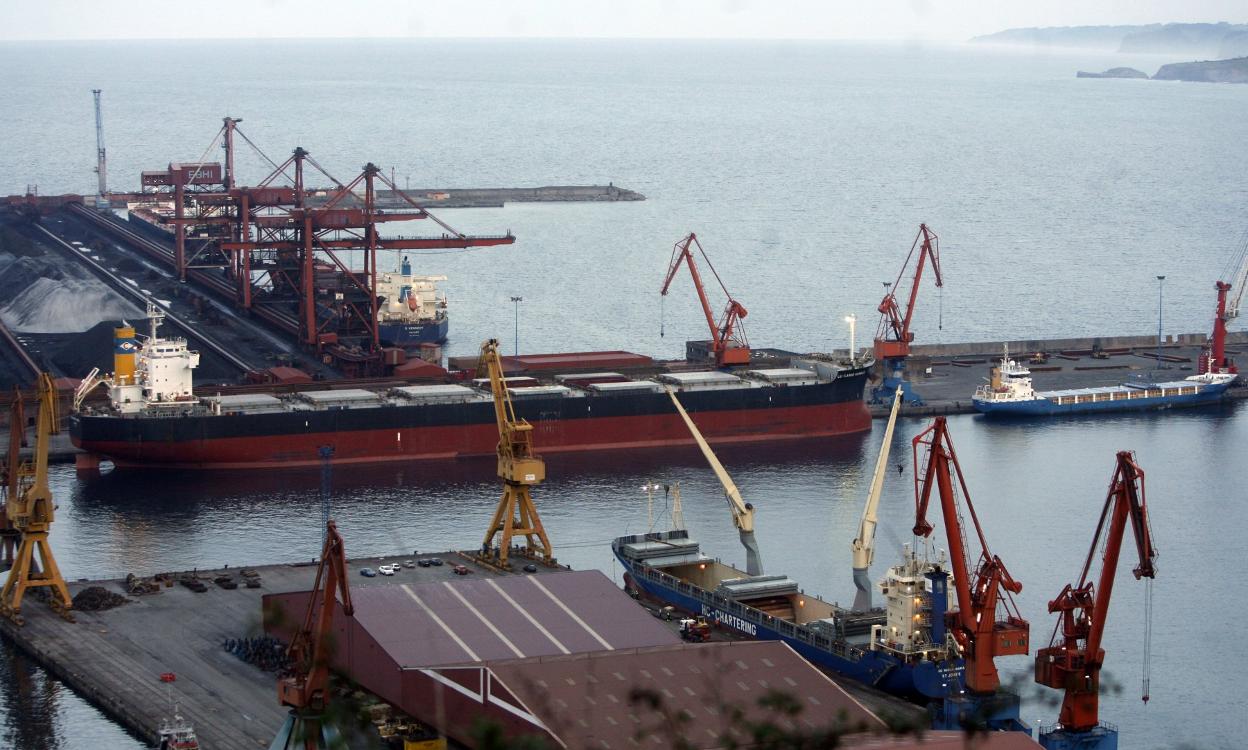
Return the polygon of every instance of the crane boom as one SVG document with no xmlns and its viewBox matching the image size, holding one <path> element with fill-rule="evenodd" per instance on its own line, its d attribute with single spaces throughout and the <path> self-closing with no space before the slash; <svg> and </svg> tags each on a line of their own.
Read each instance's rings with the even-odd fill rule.
<svg viewBox="0 0 1248 750">
<path fill-rule="evenodd" d="M 1248 287 L 1248 229 L 1241 237 L 1232 265 L 1234 269 L 1229 275 L 1231 279 L 1230 284 L 1235 291 L 1234 295 L 1230 297 L 1226 309 L 1226 315 L 1228 320 L 1238 317 L 1242 298 L 1246 287 Z"/>
<path fill-rule="evenodd" d="M 759 576 L 763 574 L 761 555 L 754 532 L 754 507 L 742 498 L 736 485 L 680 402 L 674 391 L 668 388 L 668 393 L 672 401 L 721 484 L 728 502 L 732 517 L 747 555 L 747 573 L 751 576 Z"/>
<path fill-rule="evenodd" d="M 1129 524 L 1134 535 L 1139 563 L 1133 571 L 1135 578 L 1155 578 L 1156 552 L 1148 520 L 1143 473 L 1130 450 L 1117 453 L 1116 468 L 1078 584 L 1068 584 L 1048 606 L 1049 612 L 1059 614 L 1059 620 L 1049 647 L 1038 650 L 1035 662 L 1035 680 L 1040 684 L 1065 691 L 1059 722 L 1067 732 L 1089 732 L 1098 726 L 1099 675 L 1104 661 L 1104 650 L 1101 645 L 1124 534 Z M 1091 564 L 1103 539 L 1104 552 L 1101 571 L 1095 587 L 1088 577 Z"/>
<path fill-rule="evenodd" d="M 987 694 L 995 692 L 1001 683 L 993 660 L 996 656 L 1025 655 L 1028 649 L 1029 623 L 1021 617 L 1009 596 L 1022 591 L 1022 585 L 1011 577 L 1000 558 L 991 554 L 973 506 L 943 417 L 937 417 L 932 425 L 913 439 L 916 504 L 916 520 L 913 532 L 919 536 L 929 536 L 934 528 L 925 518 L 933 489 L 938 488 L 958 604 L 951 632 L 965 653 L 967 687 L 972 693 Z M 958 504 L 958 488 L 973 522 L 981 550 L 978 563 L 972 573 L 968 558 Z M 1005 617 L 998 620 L 997 611 L 999 604 L 1005 609 Z M 920 463 L 920 451 L 924 448 L 926 454 Z M 955 474 L 958 482 L 956 489 L 953 480 Z"/>
<path fill-rule="evenodd" d="M 672 282 L 682 263 L 689 268 L 712 338 L 712 351 L 715 357 L 717 368 L 732 365 L 748 365 L 750 361 L 750 350 L 743 332 L 739 327 L 741 319 L 748 315 L 747 309 L 732 297 L 715 271 L 695 234 L 691 233 L 674 245 L 670 262 L 660 294 L 666 296 Z M 728 299 L 728 304 L 717 323 L 690 248 L 693 244 L 697 247 Z"/>
<path fill-rule="evenodd" d="M 926 261 L 930 259 L 936 287 L 943 287 L 939 258 L 939 238 L 924 224 L 922 224 L 895 282 L 891 286 L 878 307 L 881 318 L 875 341 L 875 355 L 877 359 L 908 356 L 914 336 L 910 328 L 915 308 L 915 304 Z M 918 257 L 906 307 L 903 315 L 895 295 L 917 248 Z"/>
<path fill-rule="evenodd" d="M 898 387 L 895 394 L 894 401 L 884 435 L 867 500 L 860 523 L 858 534 L 851 542 L 851 548 L 853 567 L 853 578 L 856 590 L 853 608 L 856 612 L 871 609 L 871 583 L 867 574 L 874 557 L 874 540 L 877 524 L 877 511 L 889 458 L 891 443 L 897 418 L 903 398 L 903 389 Z"/>
</svg>

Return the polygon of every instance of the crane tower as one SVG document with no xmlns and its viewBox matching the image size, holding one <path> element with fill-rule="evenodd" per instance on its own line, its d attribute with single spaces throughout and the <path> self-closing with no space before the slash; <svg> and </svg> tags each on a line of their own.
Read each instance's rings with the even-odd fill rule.
<svg viewBox="0 0 1248 750">
<path fill-rule="evenodd" d="M 102 89 L 93 89 L 96 137 L 97 143 L 97 166 L 95 170 L 98 177 L 98 184 L 96 200 L 97 209 L 108 209 L 108 201 L 106 197 L 107 185 L 106 152 L 104 142 L 101 102 Z"/>
</svg>

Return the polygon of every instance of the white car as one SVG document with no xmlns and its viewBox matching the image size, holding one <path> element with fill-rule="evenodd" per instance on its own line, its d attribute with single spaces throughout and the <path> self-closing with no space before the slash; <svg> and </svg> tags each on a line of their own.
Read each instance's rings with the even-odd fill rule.
<svg viewBox="0 0 1248 750">
<path fill-rule="evenodd" d="M 378 572 L 386 576 L 393 576 L 399 567 L 398 565 L 382 565 L 378 567 Z"/>
</svg>

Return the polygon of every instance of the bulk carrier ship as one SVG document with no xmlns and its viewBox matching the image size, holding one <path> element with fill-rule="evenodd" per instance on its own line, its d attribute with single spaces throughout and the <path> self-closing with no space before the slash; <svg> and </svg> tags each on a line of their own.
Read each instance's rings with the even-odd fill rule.
<svg viewBox="0 0 1248 750">
<path fill-rule="evenodd" d="M 73 445 L 116 466 L 158 466 L 183 469 L 250 468 L 321 465 L 321 448 L 331 447 L 335 464 L 494 456 L 498 435 L 488 383 L 472 381 L 399 387 L 380 392 L 363 389 L 326 389 L 277 394 L 197 395 L 191 379 L 200 357 L 181 339 L 161 339 L 156 332 L 162 313 L 150 308 L 151 331 L 141 346 L 132 327 L 117 328 L 113 375 L 104 377 L 92 372 L 75 394 L 75 412 L 69 421 Z M 724 444 L 825 437 L 865 432 L 872 422 L 862 395 L 871 362 L 840 366 L 824 361 L 795 358 L 782 368 L 661 372 L 645 380 L 604 372 L 557 375 L 547 384 L 531 379 L 508 379 L 518 417 L 533 423 L 545 454 L 694 444 L 665 391 L 676 390 L 710 442 Z M 85 405 L 86 393 L 98 386 L 107 386 L 107 405 Z"/>
</svg>

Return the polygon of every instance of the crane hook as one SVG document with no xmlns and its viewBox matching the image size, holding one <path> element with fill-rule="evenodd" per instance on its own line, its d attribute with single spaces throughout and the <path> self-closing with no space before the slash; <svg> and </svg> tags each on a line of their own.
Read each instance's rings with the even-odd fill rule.
<svg viewBox="0 0 1248 750">
<path fill-rule="evenodd" d="M 665 335 L 665 296 L 661 296 L 660 301 L 660 308 L 661 312 L 660 317 L 660 335 L 662 339 Z"/>
</svg>

